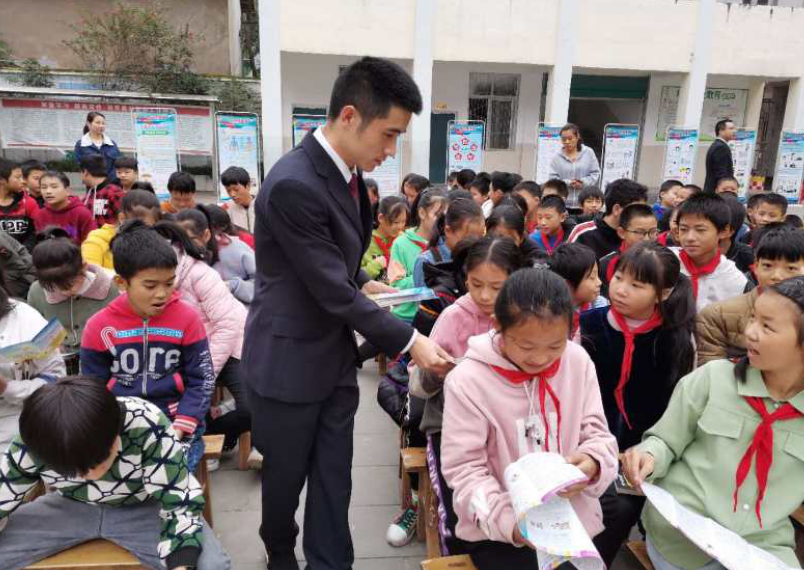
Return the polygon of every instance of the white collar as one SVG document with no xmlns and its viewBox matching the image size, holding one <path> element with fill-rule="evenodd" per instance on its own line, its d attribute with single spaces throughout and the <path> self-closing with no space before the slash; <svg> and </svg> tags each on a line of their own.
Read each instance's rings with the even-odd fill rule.
<svg viewBox="0 0 804 570">
<path fill-rule="evenodd" d="M 323 129 L 319 127 L 314 131 L 313 135 L 314 137 L 333 161 L 348 185 L 351 181 L 353 174 L 353 172 L 346 163 L 330 144 L 323 132 Z"/>
<path fill-rule="evenodd" d="M 89 133 L 87 133 L 82 136 L 81 141 L 81 146 L 94 146 L 94 142 L 91 138 Z M 110 146 L 114 144 L 112 140 L 104 133 L 102 145 L 110 145 Z"/>
</svg>

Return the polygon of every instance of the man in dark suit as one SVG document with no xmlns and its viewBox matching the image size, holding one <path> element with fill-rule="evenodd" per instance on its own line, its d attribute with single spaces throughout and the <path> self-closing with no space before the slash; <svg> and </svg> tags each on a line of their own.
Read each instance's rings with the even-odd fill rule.
<svg viewBox="0 0 804 570">
<path fill-rule="evenodd" d="M 728 142 L 734 138 L 736 129 L 734 123 L 729 119 L 724 119 L 717 122 L 715 128 L 716 139 L 709 148 L 706 157 L 706 175 L 704 187 L 704 192 L 715 193 L 718 181 L 723 178 L 730 177 L 734 177 L 734 170 L 732 154 Z"/>
<path fill-rule="evenodd" d="M 256 291 L 247 322 L 243 358 L 255 444 L 264 456 L 262 475 L 262 523 L 260 532 L 272 570 L 299 569 L 293 552 L 299 527 L 293 521 L 303 485 L 308 482 L 303 547 L 309 570 L 350 570 L 354 559 L 348 516 L 351 491 L 354 416 L 358 405 L 355 330 L 389 355 L 408 351 L 419 366 L 444 374 L 451 368 L 450 355 L 363 295 L 391 289 L 370 279 L 359 267 L 371 235 L 372 213 L 361 171 L 371 171 L 396 151 L 396 140 L 406 129 L 412 114 L 422 111 L 421 94 L 411 77 L 399 65 L 376 58 L 363 58 L 343 71 L 333 86 L 327 123 L 278 161 L 268 174 L 256 200 Z"/>
</svg>

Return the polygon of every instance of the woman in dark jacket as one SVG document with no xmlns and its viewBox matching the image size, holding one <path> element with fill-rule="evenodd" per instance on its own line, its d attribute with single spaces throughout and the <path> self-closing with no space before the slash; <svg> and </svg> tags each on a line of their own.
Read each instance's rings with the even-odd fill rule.
<svg viewBox="0 0 804 570">
<path fill-rule="evenodd" d="M 82 136 L 75 144 L 75 155 L 76 161 L 80 164 L 82 157 L 93 154 L 97 154 L 103 156 L 106 162 L 107 177 L 114 182 L 118 181 L 115 168 L 115 161 L 122 155 L 116 143 L 105 134 L 106 124 L 105 117 L 101 112 L 93 111 L 88 113 Z"/>
</svg>

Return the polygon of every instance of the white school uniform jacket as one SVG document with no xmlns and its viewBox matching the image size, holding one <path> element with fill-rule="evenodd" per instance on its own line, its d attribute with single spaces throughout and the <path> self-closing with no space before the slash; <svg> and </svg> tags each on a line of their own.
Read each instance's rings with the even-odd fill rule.
<svg viewBox="0 0 804 570">
<path fill-rule="evenodd" d="M 721 260 L 713 273 L 699 278 L 696 308 L 699 313 L 709 305 L 739 296 L 744 294 L 748 280 L 744 274 L 736 267 L 735 263 L 721 254 Z M 689 278 L 689 273 L 681 261 L 681 272 Z M 673 247 L 672 251 L 680 258 L 681 248 Z"/>
</svg>

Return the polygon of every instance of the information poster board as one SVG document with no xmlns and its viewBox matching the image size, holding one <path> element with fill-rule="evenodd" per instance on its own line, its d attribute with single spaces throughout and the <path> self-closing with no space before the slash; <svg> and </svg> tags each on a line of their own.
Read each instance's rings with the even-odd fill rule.
<svg viewBox="0 0 804 570">
<path fill-rule="evenodd" d="M 312 115 L 292 115 L 292 143 L 294 147 L 301 142 L 308 133 L 313 131 L 318 128 L 322 127 L 326 122 L 326 116 Z"/>
<path fill-rule="evenodd" d="M 482 171 L 483 163 L 483 153 L 485 129 L 484 121 L 449 121 L 448 126 L 447 147 L 447 163 L 446 176 L 451 172 L 470 168 L 476 172 Z"/>
<path fill-rule="evenodd" d="M 218 152 L 218 178 L 229 167 L 236 166 L 244 168 L 250 174 L 252 195 L 256 195 L 261 181 L 259 166 L 260 162 L 259 133 L 259 118 L 257 114 L 249 113 L 216 113 L 215 122 L 216 128 L 215 132 Z M 219 181 L 219 196 L 222 201 L 230 200 L 225 188 Z"/>
<path fill-rule="evenodd" d="M 169 195 L 167 188 L 168 179 L 172 173 L 178 170 L 177 147 L 177 115 L 174 109 L 164 108 L 135 108 L 131 114 L 135 136 L 139 176 L 139 180 L 151 182 L 159 199 L 167 199 Z"/>
<path fill-rule="evenodd" d="M 550 179 L 550 165 L 554 157 L 560 152 L 562 147 L 560 135 L 560 132 L 563 125 L 552 125 L 539 123 L 537 133 L 537 147 L 536 180 L 537 184 L 542 184 Z"/>
<path fill-rule="evenodd" d="M 136 150 L 134 126 L 132 120 L 132 110 L 147 107 L 149 103 L 134 105 L 88 101 L 67 101 L 51 99 L 29 99 L 5 98 L 0 100 L 0 130 L 3 148 L 19 148 L 32 149 L 45 148 L 72 150 L 81 137 L 87 114 L 91 111 L 99 111 L 106 116 L 106 134 L 115 141 L 121 151 L 130 153 Z M 172 108 L 177 115 L 177 141 L 179 153 L 191 155 L 210 156 L 213 152 L 213 118 L 210 107 L 176 106 Z"/>
<path fill-rule="evenodd" d="M 745 123 L 748 95 L 749 91 L 745 89 L 707 88 L 705 92 L 702 116 L 700 127 L 700 142 L 711 142 L 715 140 L 714 127 L 717 122 L 725 118 L 729 118 L 737 125 Z M 676 124 L 680 87 L 674 86 L 663 86 L 661 92 L 657 122 L 656 141 L 664 142 L 668 127 Z"/>
<path fill-rule="evenodd" d="M 750 183 L 753 166 L 756 143 L 756 130 L 740 128 L 736 130 L 734 139 L 728 143 L 732 152 L 734 171 L 734 175 L 740 184 L 738 194 L 742 199 L 746 196 Z"/>
<path fill-rule="evenodd" d="M 364 173 L 364 178 L 372 178 L 377 182 L 379 191 L 380 198 L 399 194 L 400 188 L 401 176 L 402 149 L 401 138 L 398 138 L 395 156 L 386 158 L 382 164 L 369 173 Z"/>
<path fill-rule="evenodd" d="M 662 180 L 675 179 L 685 184 L 692 183 L 698 143 L 698 130 L 675 127 L 668 127 L 666 134 L 666 146 Z"/>
<path fill-rule="evenodd" d="M 609 124 L 604 127 L 603 165 L 601 180 L 601 188 L 605 188 L 608 183 L 623 178 L 634 179 L 636 170 L 638 148 L 639 144 L 640 130 L 638 125 L 622 124 Z"/>
<path fill-rule="evenodd" d="M 773 182 L 773 191 L 785 196 L 790 203 L 798 202 L 800 190 L 804 176 L 804 132 L 782 131 L 777 157 L 776 170 Z"/>
</svg>

